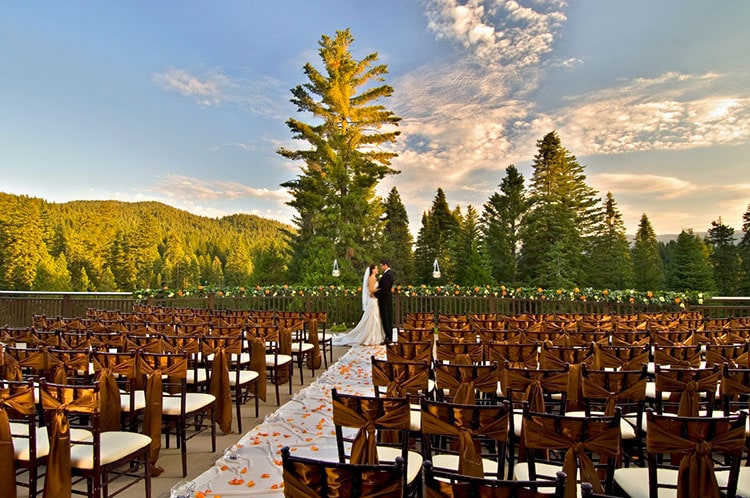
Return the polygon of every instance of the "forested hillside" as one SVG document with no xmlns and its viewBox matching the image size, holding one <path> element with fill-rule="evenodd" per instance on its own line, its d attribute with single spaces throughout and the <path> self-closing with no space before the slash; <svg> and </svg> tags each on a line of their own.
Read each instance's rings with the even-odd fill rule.
<svg viewBox="0 0 750 498">
<path fill-rule="evenodd" d="M 217 286 L 233 286 L 281 283 L 286 269 L 285 252 L 288 226 L 252 215 L 237 214 L 217 219 L 198 216 L 157 202 L 77 201 L 59 204 L 36 198 L 0 193 L 0 290 L 19 290 L 131 291 L 140 288 L 165 287 L 182 288 L 197 282 Z"/>
</svg>

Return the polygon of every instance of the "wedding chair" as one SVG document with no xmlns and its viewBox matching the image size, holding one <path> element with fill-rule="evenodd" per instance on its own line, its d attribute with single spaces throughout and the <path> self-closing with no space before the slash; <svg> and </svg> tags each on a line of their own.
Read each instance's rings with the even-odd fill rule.
<svg viewBox="0 0 750 498">
<path fill-rule="evenodd" d="M 397 361 L 381 360 L 372 355 L 371 359 L 373 388 L 376 397 L 408 398 L 412 400 L 431 396 L 434 390 L 434 381 L 430 379 L 431 371 L 430 362 L 419 362 Z M 410 431 L 412 435 L 420 436 L 421 426 L 420 404 L 412 401 L 410 405 Z"/>
<path fill-rule="evenodd" d="M 146 407 L 146 397 L 143 383 L 138 370 L 137 351 L 118 352 L 100 351 L 92 351 L 90 355 L 94 372 L 101 385 L 108 385 L 110 377 L 117 385 L 117 406 L 121 415 L 120 427 L 127 427 L 134 433 L 142 420 Z M 112 401 L 106 397 L 109 392 L 105 392 L 103 406 L 107 406 Z M 106 426 L 109 430 L 112 427 Z"/>
<path fill-rule="evenodd" d="M 307 342 L 306 327 L 306 321 L 300 312 L 279 312 L 276 320 L 276 324 L 280 334 L 288 334 L 290 338 L 290 354 L 296 361 L 300 375 L 300 384 L 304 385 L 304 370 L 303 365 L 310 356 L 315 354 L 316 346 L 311 342 Z M 315 376 L 315 362 L 308 362 L 312 367 L 312 375 Z M 319 348 L 316 354 L 320 354 Z"/>
<path fill-rule="evenodd" d="M 409 327 L 408 324 L 404 324 L 404 328 L 397 331 L 397 342 L 415 342 L 434 341 L 435 337 L 435 332 L 433 327 Z"/>
<path fill-rule="evenodd" d="M 4 489 L 15 489 L 17 485 L 27 488 L 29 497 L 34 498 L 40 492 L 39 481 L 44 475 L 40 468 L 46 463 L 49 452 L 49 443 L 46 428 L 37 427 L 37 422 L 34 384 L 32 380 L 22 381 L 1 380 L 0 385 L 0 437 L 4 450 L 0 451 L 0 486 Z M 26 473 L 27 479 L 20 479 Z"/>
<path fill-rule="evenodd" d="M 386 357 L 388 361 L 428 362 L 432 362 L 433 358 L 433 348 L 434 342 L 430 340 L 426 341 L 410 342 L 393 342 L 386 344 Z"/>
<path fill-rule="evenodd" d="M 423 479 L 422 498 L 431 498 L 486 497 L 496 498 L 529 498 L 543 496 L 554 498 L 564 498 L 566 477 L 563 472 L 559 472 L 554 479 L 531 481 L 523 481 L 492 478 L 488 479 L 464 475 L 454 472 L 435 469 L 430 461 L 424 461 L 423 466 Z"/>
<path fill-rule="evenodd" d="M 309 342 L 315 346 L 317 341 L 318 354 L 323 357 L 324 368 L 328 369 L 329 356 L 331 364 L 333 361 L 333 348 L 332 343 L 333 339 L 331 335 L 327 333 L 327 312 L 303 312 L 302 315 L 306 325 L 305 330 L 305 342 Z M 320 362 L 316 360 L 318 368 Z"/>
<path fill-rule="evenodd" d="M 590 482 L 596 492 L 612 493 L 615 469 L 621 453 L 620 411 L 616 407 L 614 416 L 572 417 L 531 411 L 525 402 L 523 413 L 523 443 L 526 449 L 526 462 L 518 462 L 513 468 L 514 478 L 521 480 L 536 480 L 542 477 L 550 478 L 560 471 L 567 475 L 565 498 L 575 498 L 577 494 L 578 482 Z"/>
<path fill-rule="evenodd" d="M 453 342 L 474 343 L 478 343 L 478 336 L 476 331 L 472 328 L 453 328 L 443 327 L 438 329 L 438 342 Z"/>
<path fill-rule="evenodd" d="M 500 374 L 501 391 L 509 401 L 513 412 L 509 422 L 508 453 L 509 463 L 511 469 L 518 449 L 519 457 L 523 452 L 520 446 L 522 433 L 523 402 L 528 401 L 535 412 L 551 412 L 564 414 L 566 409 L 569 378 L 569 371 L 567 365 L 561 369 L 536 369 L 514 368 L 507 363 Z"/>
<path fill-rule="evenodd" d="M 581 498 L 621 498 L 620 496 L 601 493 L 596 493 L 593 491 L 593 487 L 591 483 L 585 482 L 581 482 Z"/>
<path fill-rule="evenodd" d="M 746 413 L 728 417 L 684 417 L 672 414 L 659 415 L 649 408 L 646 413 L 647 428 L 647 468 L 630 467 L 617 469 L 614 475 L 616 486 L 631 498 L 649 497 L 654 498 L 673 496 L 690 496 L 716 498 L 721 496 L 734 497 L 737 492 L 740 463 L 745 440 Z"/>
<path fill-rule="evenodd" d="M 442 362 L 469 364 L 475 363 L 480 364 L 483 362 L 484 354 L 482 343 L 477 342 L 473 343 L 459 342 L 448 342 L 437 340 L 435 346 L 435 354 L 437 361 Z"/>
<path fill-rule="evenodd" d="M 201 341 L 202 335 L 184 334 L 177 335 L 173 334 L 161 334 L 162 339 L 168 344 L 171 351 L 182 354 L 187 354 L 188 362 L 188 368 L 186 380 L 189 392 L 206 392 L 208 387 L 209 372 L 207 363 L 201 351 Z"/>
<path fill-rule="evenodd" d="M 467 314 L 455 313 L 438 313 L 437 322 L 438 330 L 457 329 L 469 329 L 470 326 Z"/>
<path fill-rule="evenodd" d="M 484 342 L 484 355 L 485 361 L 496 362 L 501 370 L 505 367 L 506 361 L 510 367 L 522 368 L 529 368 L 534 369 L 539 367 L 539 343 L 527 343 L 489 342 Z"/>
<path fill-rule="evenodd" d="M 496 404 L 498 389 L 498 369 L 496 361 L 485 365 L 468 364 L 442 363 L 436 360 L 434 366 L 436 391 L 438 400 L 451 402 L 459 404 Z"/>
<path fill-rule="evenodd" d="M 484 328 L 479 328 L 474 330 L 479 337 L 479 341 L 486 344 L 489 343 L 507 343 L 530 344 L 534 342 L 530 339 L 526 338 L 524 334 L 516 330 Z"/>
<path fill-rule="evenodd" d="M 634 370 L 639 368 L 643 365 L 649 365 L 651 353 L 651 348 L 649 344 L 639 345 L 612 345 L 594 344 L 592 367 L 597 370 L 606 369 L 611 369 Z"/>
<path fill-rule="evenodd" d="M 333 387 L 332 398 L 333 420 L 335 427 L 339 459 L 341 463 L 347 462 L 356 464 L 375 465 L 381 462 L 393 463 L 398 458 L 402 458 L 405 466 L 404 487 L 409 492 L 419 487 L 419 477 L 423 459 L 419 452 L 409 450 L 410 407 L 408 398 L 382 398 L 340 394 Z M 345 427 L 357 431 L 352 438 L 351 431 L 344 432 Z"/>
<path fill-rule="evenodd" d="M 142 434 L 117 431 L 102 431 L 100 424 L 101 409 L 99 383 L 90 386 L 53 384 L 41 379 L 42 405 L 49 430 L 50 446 L 45 483 L 45 495 L 58 496 L 82 494 L 90 498 L 106 498 L 119 493 L 143 480 L 147 498 L 151 496 L 151 475 L 149 469 L 149 455 L 150 437 Z M 110 483 L 127 476 L 125 483 L 115 490 L 110 490 Z M 86 490 L 80 489 L 78 485 L 85 481 Z"/>
<path fill-rule="evenodd" d="M 589 365 L 593 363 L 593 343 L 578 345 L 561 346 L 545 342 L 542 346 L 540 354 L 540 368 L 545 369 L 556 369 L 563 368 L 567 363 L 569 371 L 569 381 L 567 399 L 570 409 L 580 409 L 582 406 L 581 398 L 580 381 L 581 376 L 580 372 L 581 366 L 585 364 Z"/>
<path fill-rule="evenodd" d="M 284 486 L 284 496 L 288 498 L 302 498 L 336 496 L 344 497 L 379 498 L 401 498 L 405 497 L 404 482 L 404 461 L 398 456 L 393 465 L 368 465 L 322 461 L 302 457 L 292 456 L 289 447 L 283 447 L 281 451 Z"/>
<path fill-rule="evenodd" d="M 491 479 L 505 479 L 506 475 L 505 463 L 510 413 L 510 405 L 506 402 L 495 405 L 465 405 L 426 400 L 422 399 L 422 442 L 424 459 L 431 461 L 435 469 L 476 477 Z"/>
<path fill-rule="evenodd" d="M 654 397 L 656 414 L 675 413 L 681 416 L 712 416 L 721 376 L 718 365 L 708 368 L 664 368 L 657 363 L 655 375 L 655 390 Z"/>
<path fill-rule="evenodd" d="M 292 391 L 293 361 L 291 354 L 291 338 L 286 334 L 282 335 L 276 325 L 250 326 L 247 331 L 249 341 L 253 336 L 263 341 L 266 350 L 265 357 L 265 363 L 268 376 L 268 381 L 274 385 L 276 396 L 277 406 L 280 406 L 280 400 L 279 385 L 288 383 L 289 387 L 289 394 L 291 397 Z"/>
<path fill-rule="evenodd" d="M 139 361 L 139 371 L 145 383 L 146 409 L 144 417 L 144 428 L 143 432 L 151 436 L 152 440 L 151 461 L 154 468 L 160 446 L 160 438 L 162 431 L 166 436 L 166 447 L 169 447 L 170 436 L 174 433 L 177 446 L 181 451 L 183 477 L 187 476 L 187 441 L 209 429 L 211 440 L 211 451 L 216 452 L 215 396 L 209 393 L 188 393 L 186 388 L 187 366 L 187 353 L 160 353 L 140 352 L 137 357 Z M 195 431 L 188 436 L 190 428 Z"/>
<path fill-rule="evenodd" d="M 744 342 L 740 344 L 705 344 L 705 362 L 706 366 L 718 365 L 722 366 L 724 363 L 728 363 L 731 368 L 750 368 L 750 344 Z"/>
</svg>

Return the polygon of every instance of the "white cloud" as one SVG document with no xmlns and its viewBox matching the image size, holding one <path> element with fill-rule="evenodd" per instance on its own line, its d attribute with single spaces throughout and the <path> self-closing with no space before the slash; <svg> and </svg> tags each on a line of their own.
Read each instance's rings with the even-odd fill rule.
<svg viewBox="0 0 750 498">
<path fill-rule="evenodd" d="M 208 181 L 186 176 L 171 174 L 166 174 L 153 186 L 144 190 L 157 193 L 172 199 L 197 199 L 205 201 L 211 201 L 227 199 L 260 199 L 281 204 L 289 199 L 288 193 L 282 188 L 273 190 L 262 188 L 255 188 L 236 182 L 222 181 L 218 180 Z"/>
<path fill-rule="evenodd" d="M 673 177 L 656 175 L 603 173 L 589 176 L 589 183 L 597 189 L 601 185 L 600 191 L 611 191 L 621 195 L 635 195 L 633 194 L 652 196 L 659 199 L 674 199 L 688 197 L 705 187 L 697 185 L 688 181 Z"/>
<path fill-rule="evenodd" d="M 173 91 L 192 99 L 200 105 L 209 107 L 223 105 L 235 106 L 247 112 L 280 120 L 284 119 L 285 111 L 283 105 L 288 99 L 288 90 L 278 81 L 268 76 L 256 76 L 252 78 L 231 77 L 216 69 L 194 74 L 186 70 L 177 68 L 169 68 L 153 75 L 154 82 L 165 91 Z"/>
</svg>

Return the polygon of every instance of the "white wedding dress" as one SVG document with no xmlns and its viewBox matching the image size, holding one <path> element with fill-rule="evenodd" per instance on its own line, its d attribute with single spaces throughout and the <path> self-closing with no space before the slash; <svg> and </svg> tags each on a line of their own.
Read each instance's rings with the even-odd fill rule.
<svg viewBox="0 0 750 498">
<path fill-rule="evenodd" d="M 355 327 L 345 334 L 341 334 L 334 336 L 332 341 L 334 346 L 353 345 L 378 345 L 382 343 L 384 339 L 384 335 L 377 298 L 371 297 L 363 291 L 363 302 L 364 312 L 359 322 Z"/>
</svg>

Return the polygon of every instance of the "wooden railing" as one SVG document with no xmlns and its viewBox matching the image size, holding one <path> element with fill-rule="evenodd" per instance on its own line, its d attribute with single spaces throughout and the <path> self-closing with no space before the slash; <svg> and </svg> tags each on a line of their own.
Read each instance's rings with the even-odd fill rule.
<svg viewBox="0 0 750 498">
<path fill-rule="evenodd" d="M 396 293 L 394 297 L 394 317 L 397 324 L 401 324 L 407 312 L 423 312 L 460 314 L 473 313 L 499 313 L 504 314 L 543 313 L 603 313 L 626 314 L 663 311 L 680 311 L 678 306 L 662 306 L 628 303 L 564 301 L 499 298 L 492 296 L 421 296 L 407 297 Z M 157 299 L 150 299 L 146 302 L 152 305 L 183 308 L 297 311 L 327 311 L 329 324 L 355 324 L 361 316 L 360 296 L 318 296 L 314 295 L 292 296 L 220 297 L 212 294 L 205 297 L 181 297 Z M 131 310 L 135 301 L 130 293 L 59 293 L 0 291 L 0 326 L 6 325 L 15 327 L 30 326 L 34 315 L 73 317 L 84 316 L 87 308 L 127 311 Z M 744 298 L 714 298 L 704 305 L 689 305 L 684 309 L 692 311 L 702 311 L 706 317 L 750 317 L 750 297 Z"/>
</svg>

